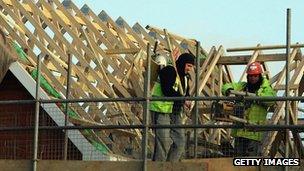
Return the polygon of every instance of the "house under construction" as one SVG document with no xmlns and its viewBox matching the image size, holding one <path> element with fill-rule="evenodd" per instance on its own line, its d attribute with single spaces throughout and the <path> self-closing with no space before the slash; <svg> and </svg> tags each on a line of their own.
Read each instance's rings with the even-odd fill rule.
<svg viewBox="0 0 304 171">
<path fill-rule="evenodd" d="M 114 20 L 103 10 L 97 15 L 86 5 L 79 8 L 70 0 L 35 1 L 0 0 L 0 28 L 3 33 L 0 39 L 0 55 L 1 59 L 0 88 L 0 143 L 2 147 L 0 151 L 0 165 L 11 170 L 27 170 L 33 165 L 25 160 L 34 160 L 33 169 L 43 170 L 47 168 L 51 170 L 59 169 L 120 170 L 175 170 L 215 170 L 224 167 L 234 170 L 242 169 L 233 166 L 233 139 L 229 126 L 232 122 L 213 119 L 212 104 L 222 98 L 221 89 L 223 84 L 235 81 L 245 81 L 246 72 L 240 73 L 240 80 L 235 80 L 231 69 L 231 65 L 242 65 L 246 67 L 251 62 L 258 61 L 262 64 L 264 72 L 281 101 L 276 100 L 275 106 L 269 110 L 268 120 L 262 147 L 262 157 L 277 157 L 304 158 L 303 135 L 303 111 L 301 103 L 304 87 L 304 57 L 301 51 L 303 44 L 290 44 L 288 62 L 286 62 L 286 45 L 258 46 L 226 49 L 222 46 L 213 47 L 207 52 L 196 41 L 150 25 L 144 27 L 138 23 L 131 26 L 121 17 Z M 155 53 L 165 56 L 173 61 L 183 52 L 189 52 L 195 55 L 199 61 L 199 72 L 191 74 L 192 78 L 198 77 L 198 84 L 192 83 L 191 96 L 197 101 L 196 110 L 188 111 L 198 118 L 196 126 L 194 117 L 186 118 L 187 143 L 184 161 L 176 163 L 166 163 L 150 162 L 154 144 L 154 134 L 152 129 L 147 129 L 150 125 L 146 107 L 150 84 L 146 79 L 149 72 L 152 78 L 156 73 L 153 60 Z M 272 74 L 271 65 L 277 65 L 283 67 L 277 72 Z M 284 127 L 286 119 L 288 115 L 289 133 Z M 303 160 L 300 166 L 291 169 L 303 169 Z M 147 66 L 152 56 L 151 68 Z M 247 169 L 256 170 L 255 166 Z M 289 78 L 286 83 L 286 74 Z M 269 169 L 278 170 L 273 167 Z"/>
</svg>

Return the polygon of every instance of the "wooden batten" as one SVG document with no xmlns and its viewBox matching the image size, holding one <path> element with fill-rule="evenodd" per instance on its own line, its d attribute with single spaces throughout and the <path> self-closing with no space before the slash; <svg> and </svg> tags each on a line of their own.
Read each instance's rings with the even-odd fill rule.
<svg viewBox="0 0 304 171">
<path fill-rule="evenodd" d="M 9 38 L 23 48 L 28 50 L 27 55 L 28 61 L 19 61 L 28 73 L 36 69 L 37 55 L 42 55 L 41 71 L 43 76 L 54 89 L 65 98 L 68 66 L 68 56 L 72 55 L 71 88 L 71 98 L 79 99 L 98 98 L 143 97 L 144 89 L 145 65 L 147 58 L 147 44 L 154 46 L 157 40 L 158 46 L 155 53 L 168 57 L 174 63 L 179 54 L 186 52 L 195 53 L 197 40 L 186 38 L 163 29 L 148 25 L 145 29 L 138 22 L 131 27 L 121 16 L 114 21 L 106 12 L 102 11 L 97 15 L 86 5 L 80 9 L 72 2 L 62 3 L 58 0 L 52 0 L 52 2 L 40 1 L 38 5 L 33 1 L 0 0 L 0 5 L 3 9 L 0 15 L 1 26 L 9 33 Z M 200 96 L 222 96 L 221 91 L 223 84 L 235 81 L 234 76 L 230 69 L 230 65 L 247 65 L 252 62 L 257 61 L 261 62 L 265 74 L 276 91 L 285 92 L 285 66 L 276 74 L 272 74 L 268 62 L 286 61 L 286 53 L 263 53 L 269 49 L 276 49 L 285 48 L 285 46 L 263 46 L 259 45 L 254 47 L 232 48 L 225 50 L 222 45 L 217 48 L 213 46 L 208 54 L 202 47 L 198 56 L 206 57 L 200 61 L 199 86 Z M 142 124 L 143 118 L 142 102 L 103 102 L 101 103 L 86 103 L 82 104 L 76 103 L 71 108 L 78 117 L 70 118 L 70 122 L 79 125 L 110 125 L 121 124 L 125 125 Z M 116 129 L 114 130 L 81 132 L 86 138 L 105 144 L 111 154 L 126 156 L 138 159 L 141 148 L 142 133 L 139 129 L 129 130 Z M 304 59 L 300 50 L 304 45 L 300 44 L 291 45 L 292 50 L 290 56 L 290 71 L 291 75 L 289 83 L 291 96 L 302 95 L 304 90 Z M 206 129 L 201 131 L 200 139 L 214 145 L 218 148 L 222 141 L 231 142 L 230 130 L 222 129 Z M 282 139 L 276 130 L 268 133 L 263 143 L 263 156 L 279 154 Z M 210 110 L 206 110 L 213 103 L 209 101 L 201 101 L 199 105 L 199 122 L 203 124 L 210 123 L 223 124 L 223 122 L 213 121 L 210 115 Z M 269 123 L 274 125 L 279 123 L 284 117 L 284 110 L 285 104 L 277 101 L 276 108 Z M 290 106 L 290 113 L 292 124 L 297 124 L 298 102 L 293 102 Z M 293 131 L 295 147 L 292 152 L 296 153 L 298 149 L 303 149 L 303 145 L 300 143 L 299 132 Z M 249 50 L 249 54 L 235 55 L 229 52 L 241 52 Z M 125 154 L 124 150 L 128 150 L 131 145 L 134 152 L 130 154 Z M 241 75 L 240 81 L 244 81 L 246 77 L 246 69 Z M 194 85 L 190 90 L 190 95 L 194 94 Z M 149 131 L 149 137 L 153 138 L 153 133 Z M 148 148 L 152 154 L 152 144 Z M 301 151 L 298 155 L 303 155 Z"/>
</svg>

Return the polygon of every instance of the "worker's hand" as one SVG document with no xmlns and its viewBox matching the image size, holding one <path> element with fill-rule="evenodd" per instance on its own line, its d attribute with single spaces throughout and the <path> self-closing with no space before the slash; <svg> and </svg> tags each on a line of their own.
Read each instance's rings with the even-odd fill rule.
<svg viewBox="0 0 304 171">
<path fill-rule="evenodd" d="M 232 90 L 234 89 L 230 88 L 228 90 L 227 89 L 225 93 L 227 93 L 224 95 L 229 96 L 231 95 L 231 90 Z"/>
</svg>

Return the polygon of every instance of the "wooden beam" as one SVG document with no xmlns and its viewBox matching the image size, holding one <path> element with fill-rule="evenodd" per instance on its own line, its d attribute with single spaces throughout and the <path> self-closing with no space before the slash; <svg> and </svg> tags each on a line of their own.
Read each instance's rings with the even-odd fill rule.
<svg viewBox="0 0 304 171">
<path fill-rule="evenodd" d="M 219 60 L 217 64 L 230 65 L 241 65 L 246 64 L 248 63 L 251 56 L 252 55 L 235 55 L 231 56 L 222 56 Z M 278 53 L 274 54 L 261 54 L 257 57 L 256 61 L 261 62 L 267 62 L 282 61 L 286 61 L 286 54 L 284 53 Z M 301 60 L 302 57 L 299 55 L 297 55 L 294 60 Z"/>
<path fill-rule="evenodd" d="M 223 53 L 224 51 L 223 52 L 223 48 L 224 47 L 220 46 L 217 52 L 212 60 L 211 59 L 209 66 L 208 64 L 208 68 L 204 74 L 200 75 L 204 77 L 203 79 L 199 81 L 199 91 L 200 93 L 203 89 L 208 79 L 211 74 L 211 73 L 214 69 L 214 67 L 215 67 L 218 60 Z"/>
<path fill-rule="evenodd" d="M 282 77 L 282 73 L 285 74 L 282 72 L 285 72 L 285 70 L 282 70 L 281 71 L 271 78 L 270 79 L 269 81 L 271 85 L 275 83 L 279 80 L 283 78 L 280 77 Z M 292 63 L 291 65 L 290 63 L 289 70 L 292 71 L 296 68 L 296 63 Z M 284 69 L 286 67 L 282 68 Z"/>
<path fill-rule="evenodd" d="M 239 81 L 242 82 L 240 81 L 245 81 L 245 76 L 247 75 L 246 71 L 247 71 L 249 66 L 253 61 L 254 63 L 256 59 L 260 53 L 260 52 L 261 51 L 258 50 L 254 51 L 254 52 L 250 58 L 246 67 L 241 76 Z M 261 45 L 259 44 L 256 46 L 258 47 Z"/>
<path fill-rule="evenodd" d="M 136 33 L 128 24 L 122 17 L 120 17 L 116 20 L 116 24 L 122 28 L 124 29 L 122 30 L 127 30 L 127 36 L 130 40 L 132 36 L 134 40 L 132 42 L 136 41 L 137 44 L 138 42 L 138 46 L 142 48 L 146 48 L 146 44 L 142 39 L 139 34 Z M 120 25 L 118 24 L 119 22 L 120 24 Z"/>
<path fill-rule="evenodd" d="M 273 88 L 276 90 L 285 90 L 285 85 L 277 85 Z M 299 85 L 289 85 L 289 88 L 292 90 L 297 90 L 299 87 Z"/>
<path fill-rule="evenodd" d="M 109 49 L 105 50 L 105 52 L 107 55 L 122 54 L 134 54 L 138 53 L 140 49 L 136 48 L 126 48 L 122 49 Z"/>
<path fill-rule="evenodd" d="M 139 23 L 135 23 L 132 27 L 132 28 L 137 34 L 141 34 L 144 38 L 145 39 L 153 46 L 155 43 L 155 39 L 147 33 L 147 32 Z"/>
<path fill-rule="evenodd" d="M 129 46 L 129 47 L 125 47 L 125 48 L 129 48 L 130 47 L 133 48 L 137 48 L 137 46 L 131 41 L 123 30 L 113 21 L 111 17 L 109 17 L 107 13 L 105 11 L 101 11 L 98 15 L 99 19 L 104 22 L 110 24 L 114 29 L 116 33 L 120 38 L 121 36 L 121 39 L 126 41 L 128 46 Z"/>
<path fill-rule="evenodd" d="M 244 51 L 260 50 L 267 50 L 282 49 L 286 48 L 286 45 L 270 45 L 268 46 L 252 47 L 247 47 L 233 48 L 229 48 L 228 47 L 227 52 Z M 304 44 L 294 44 L 289 47 L 293 48 L 300 48 L 304 47 Z"/>
<path fill-rule="evenodd" d="M 276 82 L 275 86 L 276 86 L 282 83 L 282 82 L 285 77 L 286 69 L 286 65 L 285 65 L 281 72 L 280 73 L 280 74 Z M 297 53 L 298 49 L 296 48 L 294 48 L 290 55 L 290 58 L 292 62 L 295 57 Z M 290 65 L 289 67 L 291 67 Z M 296 68 L 296 65 L 295 66 Z"/>
<path fill-rule="evenodd" d="M 190 43 L 194 46 L 196 45 L 196 41 L 192 39 L 187 38 L 180 36 L 179 35 L 168 32 L 168 36 L 169 35 L 175 39 L 179 41 L 185 40 Z M 156 31 L 158 33 L 163 35 L 163 29 L 162 29 L 148 25 L 145 27 L 147 30 L 152 30 L 152 29 Z"/>
<path fill-rule="evenodd" d="M 303 96 L 302 95 L 304 91 L 304 77 L 302 76 L 299 87 L 299 93 L 298 91 L 299 96 Z"/>
</svg>

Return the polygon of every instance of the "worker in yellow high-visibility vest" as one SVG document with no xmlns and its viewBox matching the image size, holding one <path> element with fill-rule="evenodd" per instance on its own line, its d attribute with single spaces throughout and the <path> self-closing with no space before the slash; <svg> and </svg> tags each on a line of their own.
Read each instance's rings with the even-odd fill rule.
<svg viewBox="0 0 304 171">
<path fill-rule="evenodd" d="M 229 95 L 229 90 L 243 91 L 256 94 L 258 96 L 276 96 L 276 92 L 272 88 L 267 78 L 263 77 L 262 74 L 263 72 L 261 64 L 257 62 L 252 62 L 254 63 L 249 64 L 247 71 L 246 70 L 247 76 L 247 82 L 228 83 L 222 86 L 222 93 L 225 95 Z M 249 130 L 241 129 L 232 129 L 232 136 L 235 137 L 235 154 L 238 156 L 257 156 L 260 151 L 259 147 L 263 136 L 263 132 L 254 132 Z M 265 124 L 266 120 L 267 110 L 268 107 L 274 104 L 274 102 L 259 101 L 261 102 L 252 102 L 248 104 L 244 104 L 246 109 L 242 115 L 247 120 L 251 123 L 258 124 L 256 125 L 261 125 Z"/>
<path fill-rule="evenodd" d="M 168 65 L 159 70 L 158 76 L 159 75 L 157 82 L 154 84 L 152 92 L 152 97 L 174 97 L 189 96 L 189 81 L 190 77 L 189 72 L 193 69 L 195 57 L 189 53 L 185 53 L 180 55 L 176 61 L 176 70 L 172 65 Z M 172 128 L 173 129 L 155 129 L 155 146 L 154 150 L 153 161 L 179 161 L 181 158 L 185 150 L 185 130 Z M 187 101 L 181 100 L 183 101 L 151 101 L 150 105 L 150 109 L 153 119 L 154 124 L 165 125 L 182 125 L 183 109 L 184 106 L 189 107 L 191 103 Z M 179 90 L 179 87 L 182 87 L 182 91 Z"/>
</svg>

